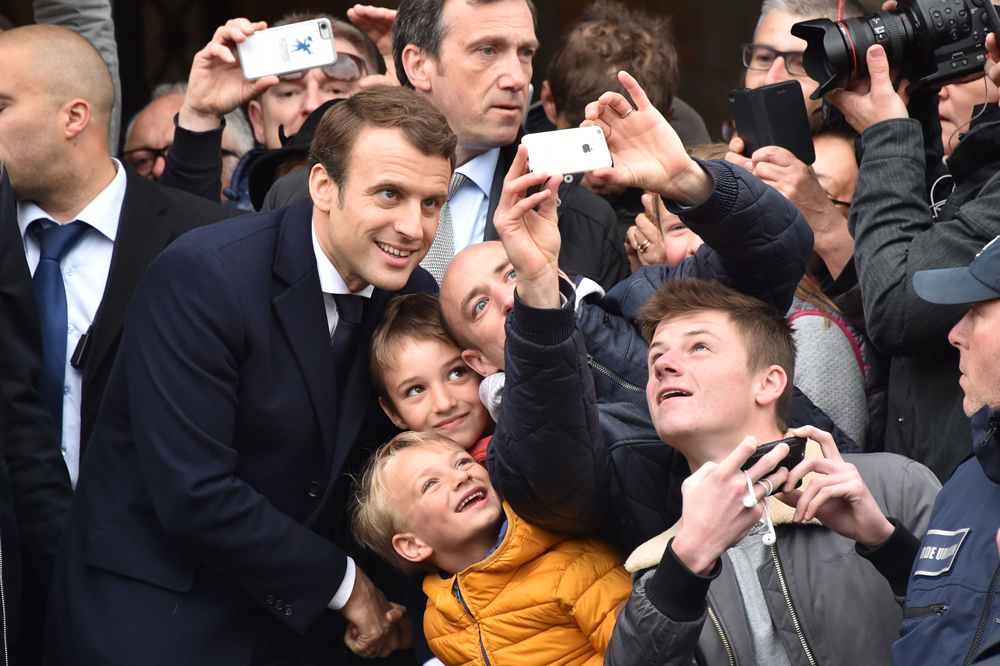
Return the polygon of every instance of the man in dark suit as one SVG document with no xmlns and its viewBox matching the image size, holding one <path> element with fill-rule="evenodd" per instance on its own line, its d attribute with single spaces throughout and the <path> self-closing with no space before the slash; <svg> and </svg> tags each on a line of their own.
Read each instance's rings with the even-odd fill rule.
<svg viewBox="0 0 1000 666">
<path fill-rule="evenodd" d="M 311 149 L 310 202 L 195 230 L 172 245 L 152 263 L 137 290 L 83 470 L 56 567 L 47 626 L 46 664 L 101 664 L 324 665 L 351 662 L 339 641 L 363 657 L 386 657 L 408 637 L 401 609 L 388 603 L 376 568 L 350 539 L 351 476 L 393 429 L 370 390 L 367 342 L 392 291 L 436 291 L 432 278 L 417 266 L 432 243 L 454 162 L 455 139 L 443 116 L 411 90 L 375 86 L 333 107 L 320 123 Z"/>
<path fill-rule="evenodd" d="M 30 619 L 35 619 L 30 610 L 43 611 L 62 528 L 72 497 L 69 477 L 62 459 L 48 408 L 37 389 L 42 354 L 34 294 L 16 224 L 16 207 L 5 168 L 0 164 L 0 341 L 0 453 L 0 560 L 2 567 L 3 615 L 8 655 L 14 664 L 27 647 L 20 634 L 22 597 L 21 590 L 25 588 Z M 29 626 L 25 640 L 40 639 L 41 633 Z"/>
<path fill-rule="evenodd" d="M 0 92 L 5 114 L 0 126 L 0 151 L 6 162 L 17 207 L 16 215 L 4 220 L 6 233 L 19 228 L 23 253 L 18 263 L 22 280 L 34 276 L 41 336 L 47 357 L 54 350 L 64 363 L 63 375 L 55 377 L 56 399 L 46 393 L 51 368 L 42 368 L 43 393 L 51 410 L 71 478 L 74 484 L 116 351 L 127 305 L 147 265 L 167 245 L 188 230 L 235 215 L 233 211 L 172 190 L 152 186 L 133 170 L 112 158 L 106 144 L 114 88 L 98 53 L 81 36 L 57 26 L 28 26 L 3 33 L 0 44 L 6 66 Z M 64 245 L 61 259 L 54 263 L 63 278 L 62 293 L 66 311 L 61 322 L 68 332 L 53 340 L 46 329 L 51 320 L 44 294 L 39 294 L 39 266 L 45 271 L 47 242 L 53 231 L 73 231 L 74 226 L 81 232 Z"/>
<path fill-rule="evenodd" d="M 80 35 L 57 26 L 28 26 L 0 34 L 0 55 L 5 67 L 0 82 L 0 156 L 11 181 L 5 182 L 0 217 L 0 292 L 5 306 L 0 316 L 0 379 L 7 404 L 6 453 L 25 558 L 25 648 L 33 644 L 38 652 L 29 662 L 40 660 L 42 618 L 60 535 L 69 507 L 78 471 L 120 340 L 125 311 L 137 282 L 152 259 L 179 235 L 193 228 L 234 215 L 234 211 L 156 186 L 112 158 L 107 143 L 115 89 L 101 55 Z M 64 245 L 55 236 L 67 231 L 73 236 Z M 57 254 L 50 254 L 52 241 L 62 245 Z"/>
<path fill-rule="evenodd" d="M 535 34 L 534 5 L 526 0 L 493 0 L 472 3 L 467 0 L 403 0 L 394 21 L 392 46 L 397 78 L 402 84 L 414 88 L 444 113 L 458 138 L 458 164 L 451 188 L 452 192 L 434 247 L 423 264 L 440 282 L 447 262 L 465 247 L 479 242 L 498 239 L 493 220 L 505 178 L 517 152 L 538 42 Z M 606 202 L 583 187 L 579 176 L 567 174 L 557 196 L 560 232 L 563 240 L 558 266 L 570 275 L 588 277 L 608 289 L 630 274 L 614 212 Z"/>
</svg>

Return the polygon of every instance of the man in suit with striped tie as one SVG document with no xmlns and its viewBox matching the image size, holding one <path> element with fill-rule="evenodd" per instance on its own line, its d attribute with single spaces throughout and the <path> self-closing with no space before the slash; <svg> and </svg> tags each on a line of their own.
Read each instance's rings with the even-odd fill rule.
<svg viewBox="0 0 1000 666">
<path fill-rule="evenodd" d="M 442 214 L 435 242 L 422 265 L 439 281 L 452 257 L 469 245 L 498 238 L 493 221 L 505 177 L 515 157 L 522 133 L 521 124 L 526 111 L 534 56 L 538 43 L 535 33 L 535 8 L 531 0 L 489 0 L 473 3 L 466 0 L 402 0 L 393 26 L 393 52 L 396 74 L 402 84 L 418 90 L 444 114 L 458 138 L 457 166 L 449 188 L 449 201 Z M 559 259 L 560 268 L 572 277 L 579 275 L 590 278 L 607 290 L 629 275 L 629 267 L 616 226 L 616 215 L 608 203 L 581 186 L 581 177 L 567 174 L 558 192 L 559 226 L 563 241 Z"/>
</svg>

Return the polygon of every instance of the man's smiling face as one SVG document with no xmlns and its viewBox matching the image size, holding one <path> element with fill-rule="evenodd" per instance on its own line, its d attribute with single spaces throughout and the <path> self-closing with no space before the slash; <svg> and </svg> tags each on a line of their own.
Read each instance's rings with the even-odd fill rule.
<svg viewBox="0 0 1000 666">
<path fill-rule="evenodd" d="M 446 199 L 451 167 L 448 158 L 424 154 L 407 140 L 401 130 L 389 128 L 367 128 L 359 134 L 351 150 L 348 168 L 342 183 L 328 183 L 329 179 L 321 165 L 313 166 L 310 188 L 328 186 L 333 189 L 327 196 L 313 197 L 319 210 L 314 212 L 317 237 L 321 247 L 352 291 L 357 291 L 370 284 L 387 291 L 395 291 L 402 288 L 433 242 L 441 207 Z"/>
</svg>

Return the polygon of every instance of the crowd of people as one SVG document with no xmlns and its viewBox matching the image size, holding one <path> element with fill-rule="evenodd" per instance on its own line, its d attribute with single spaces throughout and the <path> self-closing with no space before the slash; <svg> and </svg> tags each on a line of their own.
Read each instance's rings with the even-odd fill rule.
<svg viewBox="0 0 1000 666">
<path fill-rule="evenodd" d="M 990 33 L 983 72 L 934 89 L 902 81 L 879 44 L 866 51 L 868 75 L 814 101 L 795 22 L 865 13 L 855 0 L 764 0 L 756 28 L 741 49 L 747 89 L 793 80 L 801 87 L 817 159 L 810 165 L 778 145 L 749 152 L 738 134 L 714 144 L 698 112 L 677 96 L 680 72 L 669 19 L 610 0 L 594 0 L 559 40 L 550 64 L 534 62 L 540 39 L 532 0 L 402 0 L 397 10 L 356 4 L 345 17 L 292 12 L 275 26 L 324 19 L 334 35 L 336 63 L 285 75 L 244 79 L 237 46 L 269 25 L 234 17 L 195 55 L 187 81 L 159 81 L 136 117 L 121 119 L 119 64 L 110 1 L 34 0 L 34 25 L 0 24 L 0 622 L 4 664 L 191 664 L 279 666 L 375 663 L 417 665 L 1000 664 L 1000 219 L 1000 45 Z M 601 128 L 614 164 L 581 174 L 532 172 L 523 135 L 579 126 Z M 537 101 L 531 99 L 534 67 L 546 68 Z"/>
</svg>

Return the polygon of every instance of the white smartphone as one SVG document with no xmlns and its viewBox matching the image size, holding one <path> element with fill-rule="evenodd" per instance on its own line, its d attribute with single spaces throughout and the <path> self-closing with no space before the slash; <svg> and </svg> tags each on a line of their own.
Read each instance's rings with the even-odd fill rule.
<svg viewBox="0 0 1000 666">
<path fill-rule="evenodd" d="M 237 46 L 242 71 L 246 80 L 255 80 L 265 76 L 283 75 L 336 63 L 336 50 L 330 20 L 323 18 L 257 31 Z"/>
<path fill-rule="evenodd" d="M 528 148 L 529 167 L 531 171 L 552 174 L 574 174 L 588 172 L 598 168 L 612 166 L 612 159 L 601 127 L 591 126 L 590 127 L 566 129 L 525 135 L 520 142 Z"/>
</svg>

